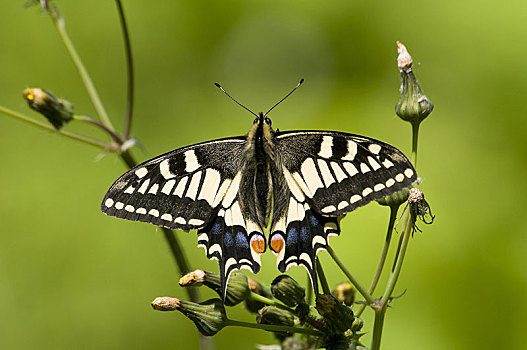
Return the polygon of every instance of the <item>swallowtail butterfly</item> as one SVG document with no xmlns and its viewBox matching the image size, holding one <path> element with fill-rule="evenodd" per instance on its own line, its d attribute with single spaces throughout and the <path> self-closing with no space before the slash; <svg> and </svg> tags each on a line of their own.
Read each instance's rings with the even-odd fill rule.
<svg viewBox="0 0 527 350">
<path fill-rule="evenodd" d="M 106 193 L 101 206 L 103 213 L 125 219 L 146 222 L 172 229 L 198 230 L 198 245 L 205 249 L 207 257 L 218 261 L 224 294 L 229 276 L 233 270 L 245 268 L 257 274 L 261 266 L 260 256 L 268 247 L 276 254 L 278 269 L 283 272 L 296 265 L 303 265 L 309 273 L 314 290 L 318 294 L 316 254 L 328 246 L 328 237 L 340 234 L 339 220 L 346 214 L 370 202 L 411 186 L 417 178 L 415 170 L 404 154 L 393 146 L 368 137 L 333 131 L 282 131 L 274 130 L 268 117 L 268 113 L 258 113 L 247 135 L 209 141 L 177 149 L 149 160 L 131 169 L 118 178 Z M 268 227 L 270 232 L 267 240 L 264 232 Z"/>
</svg>

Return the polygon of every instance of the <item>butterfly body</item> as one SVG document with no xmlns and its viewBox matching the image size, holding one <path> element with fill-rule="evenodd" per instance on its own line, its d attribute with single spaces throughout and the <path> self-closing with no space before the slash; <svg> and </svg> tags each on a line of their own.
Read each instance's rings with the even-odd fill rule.
<svg viewBox="0 0 527 350">
<path fill-rule="evenodd" d="M 224 291 L 231 271 L 244 268 L 257 274 L 261 265 L 260 256 L 268 247 L 276 254 L 278 269 L 284 273 L 291 266 L 300 265 L 306 267 L 317 294 L 316 253 L 328 246 L 328 237 L 340 234 L 339 220 L 347 213 L 374 200 L 411 186 L 418 176 L 403 152 L 383 142 L 362 136 L 330 131 L 299 131 L 279 132 L 272 129 L 270 118 L 260 112 L 246 136 L 215 140 L 177 149 L 140 164 L 117 179 L 106 194 L 101 207 L 106 214 L 126 219 L 148 222 L 173 229 L 198 230 L 198 245 L 204 248 L 208 258 L 218 260 Z M 265 230 L 269 231 L 268 240 L 264 235 Z"/>
</svg>

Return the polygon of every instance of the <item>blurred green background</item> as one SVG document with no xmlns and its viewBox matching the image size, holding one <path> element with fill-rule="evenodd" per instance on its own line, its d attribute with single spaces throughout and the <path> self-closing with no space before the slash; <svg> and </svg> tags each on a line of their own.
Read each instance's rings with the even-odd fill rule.
<svg viewBox="0 0 527 350">
<path fill-rule="evenodd" d="M 399 76 L 396 66 L 395 40 L 405 43 L 414 58 L 416 75 L 436 108 L 421 128 L 418 169 L 426 196 L 437 219 L 412 238 L 395 295 L 407 291 L 388 311 L 383 338 L 384 349 L 524 349 L 527 277 L 525 208 L 527 169 L 527 4 L 523 1 L 483 3 L 479 1 L 409 2 L 334 1 L 316 2 L 246 1 L 217 2 L 160 0 L 156 1 L 125 1 L 135 58 L 137 94 L 133 134 L 146 148 L 132 151 L 140 161 L 181 146 L 220 137 L 246 134 L 254 118 L 228 99 L 212 85 L 219 81 L 233 96 L 256 112 L 267 110 L 303 77 L 306 84 L 272 113 L 273 125 L 283 130 L 321 129 L 351 132 L 382 139 L 410 153 L 411 127 L 394 116 L 394 106 L 398 98 Z M 186 299 L 186 293 L 177 284 L 179 275 L 160 231 L 149 225 L 106 217 L 98 208 L 106 189 L 126 169 L 114 154 L 98 160 L 99 150 L 0 115 L 0 349 L 196 349 L 198 344 L 194 325 L 180 314 L 153 312 L 149 302 L 158 296 L 169 295 Z M 96 116 L 82 83 L 48 16 L 36 6 L 28 9 L 23 0 L 0 3 L 0 104 L 43 121 L 42 117 L 29 110 L 20 94 L 25 87 L 43 87 L 73 102 L 77 113 Z M 91 74 L 114 124 L 122 127 L 125 102 L 125 72 L 123 48 L 114 1 L 76 1 L 56 1 L 66 19 L 68 31 Z M 372 278 L 383 243 L 388 209 L 372 204 L 349 215 L 343 222 L 343 234 L 331 242 L 345 263 L 365 285 Z M 270 333 L 227 327 L 215 337 L 219 349 L 246 349 L 275 342 Z M 196 245 L 196 233 L 176 232 L 195 267 L 218 271 Z M 263 268 L 258 278 L 268 284 L 278 273 L 271 252 L 263 256 Z M 320 254 L 332 285 L 345 279 L 325 252 Z M 82 125 L 70 125 L 66 129 L 104 138 L 98 131 Z M 371 312 L 365 312 L 365 344 L 369 345 L 372 323 Z M 242 307 L 228 310 L 233 319 L 252 320 Z M 303 282 L 305 275 L 300 267 L 289 272 Z M 214 295 L 203 289 L 203 299 Z"/>
</svg>

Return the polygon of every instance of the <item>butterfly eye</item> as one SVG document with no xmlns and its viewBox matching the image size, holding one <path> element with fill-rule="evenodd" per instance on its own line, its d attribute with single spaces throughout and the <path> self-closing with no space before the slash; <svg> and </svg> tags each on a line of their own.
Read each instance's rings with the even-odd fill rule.
<svg viewBox="0 0 527 350">
<path fill-rule="evenodd" d="M 269 118 L 265 118 L 265 122 L 266 124 L 271 125 L 272 123 L 270 119 Z"/>
<path fill-rule="evenodd" d="M 258 122 L 258 118 L 255 118 L 253 122 L 253 124 L 256 124 Z"/>
</svg>

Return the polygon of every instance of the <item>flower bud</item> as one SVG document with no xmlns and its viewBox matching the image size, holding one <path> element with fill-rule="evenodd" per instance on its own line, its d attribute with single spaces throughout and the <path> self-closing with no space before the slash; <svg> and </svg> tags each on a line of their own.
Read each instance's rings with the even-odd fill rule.
<svg viewBox="0 0 527 350">
<path fill-rule="evenodd" d="M 400 70 L 402 79 L 401 92 L 401 96 L 395 108 L 397 114 L 400 118 L 413 124 L 420 124 L 432 111 L 434 106 L 427 96 L 423 93 L 419 84 L 412 70 L 412 59 L 404 45 L 397 41 L 398 53 L 398 66 Z"/>
<path fill-rule="evenodd" d="M 355 296 L 355 290 L 352 284 L 348 282 L 338 284 L 333 290 L 331 294 L 340 302 L 346 304 L 344 305 L 350 306 L 353 304 Z"/>
<path fill-rule="evenodd" d="M 287 326 L 292 327 L 294 324 L 294 314 L 287 310 L 282 309 L 274 306 L 266 306 L 259 310 L 257 315 L 256 320 L 258 324 L 269 324 L 274 325 Z M 278 339 L 282 340 L 292 334 L 285 332 L 273 332 Z"/>
<path fill-rule="evenodd" d="M 336 298 L 329 294 L 319 294 L 316 299 L 316 308 L 320 315 L 324 317 L 330 330 L 335 333 L 340 333 L 344 332 L 351 327 L 354 320 L 354 316 L 352 310 L 348 307 L 337 300 Z"/>
<path fill-rule="evenodd" d="M 282 302 L 289 307 L 293 307 L 298 304 L 304 303 L 305 289 L 298 284 L 294 279 L 287 275 L 280 275 L 274 279 L 271 285 L 271 291 L 274 297 Z"/>
<path fill-rule="evenodd" d="M 419 217 L 425 224 L 432 224 L 435 218 L 436 217 L 432 215 L 430 206 L 424 198 L 424 194 L 420 190 L 416 188 L 412 188 L 409 192 L 408 202 L 409 204 L 413 230 L 417 230 L 421 232 L 421 230 L 416 226 L 416 222 Z"/>
<path fill-rule="evenodd" d="M 58 130 L 61 128 L 73 118 L 73 105 L 69 102 L 63 99 L 60 99 L 56 97 L 50 92 L 46 90 L 38 88 L 29 88 L 24 90 L 23 95 L 27 102 L 29 107 L 45 116 L 52 125 Z"/>
<path fill-rule="evenodd" d="M 359 332 L 362 328 L 364 324 L 364 321 L 361 319 L 357 317 L 355 317 L 351 327 L 351 331 L 354 333 L 355 333 Z"/>
<path fill-rule="evenodd" d="M 248 287 L 251 292 L 259 295 L 264 297 L 272 299 L 272 295 L 269 289 L 255 280 L 251 278 L 247 278 L 248 283 Z M 249 312 L 255 313 L 266 305 L 259 301 L 254 300 L 248 297 L 245 301 L 245 306 Z"/>
<path fill-rule="evenodd" d="M 198 304 L 198 303 L 183 301 L 176 298 L 166 297 L 158 297 L 152 302 L 152 306 L 155 310 L 164 311 L 169 311 L 178 310 L 193 321 L 200 333 L 207 336 L 211 336 L 217 333 L 226 325 L 227 319 L 226 313 L 222 302 L 218 299 L 212 299 Z"/>
<path fill-rule="evenodd" d="M 409 191 L 408 187 L 403 189 L 390 195 L 384 197 L 376 201 L 380 204 L 380 205 L 392 207 L 398 207 L 402 204 L 406 202 L 408 198 Z"/>
<path fill-rule="evenodd" d="M 230 276 L 228 282 L 224 304 L 227 306 L 234 306 L 245 300 L 249 297 L 250 293 L 246 276 L 241 271 L 233 271 Z M 208 272 L 201 270 L 196 270 L 191 272 L 180 278 L 179 282 L 180 286 L 184 287 L 199 286 L 204 285 L 214 290 L 222 298 L 222 293 L 221 282 L 219 274 Z"/>
</svg>

